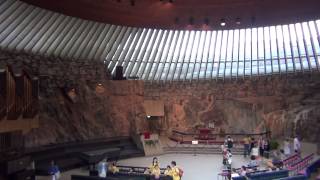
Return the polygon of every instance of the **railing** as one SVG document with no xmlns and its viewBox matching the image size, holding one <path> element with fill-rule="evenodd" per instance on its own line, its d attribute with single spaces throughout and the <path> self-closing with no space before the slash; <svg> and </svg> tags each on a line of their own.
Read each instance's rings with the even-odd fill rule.
<svg viewBox="0 0 320 180">
<path fill-rule="evenodd" d="M 148 167 L 129 166 L 116 166 L 119 168 L 119 172 L 125 173 L 128 172 L 132 173 L 136 173 L 140 174 L 139 173 L 143 174 L 150 168 Z M 163 168 L 160 168 L 160 173 L 163 174 L 165 173 L 163 172 L 167 169 Z"/>
<path fill-rule="evenodd" d="M 264 136 L 269 137 L 271 133 L 271 131 L 267 131 L 262 133 L 211 133 L 211 132 L 207 134 L 206 139 L 201 139 L 201 133 L 193 133 L 183 132 L 176 130 L 172 130 L 172 135 L 170 138 L 181 143 L 185 142 L 187 140 L 193 139 L 197 139 L 200 141 L 205 141 L 216 140 L 217 137 L 224 137 L 229 135 L 233 137 L 233 138 L 236 137 L 242 136 L 240 137 L 251 136 L 251 137 L 258 136 Z M 214 141 L 217 143 L 224 143 L 221 141 Z M 240 141 L 242 140 L 238 140 L 238 143 L 242 142 Z"/>
<path fill-rule="evenodd" d="M 290 174 L 292 175 L 296 175 L 301 171 L 308 166 L 313 159 L 314 158 L 314 154 L 311 154 L 309 155 L 297 162 L 293 164 L 289 167 L 288 166 L 288 170 L 290 170 Z"/>
<path fill-rule="evenodd" d="M 296 153 L 291 156 L 287 158 L 282 161 L 283 163 L 284 168 L 288 168 L 289 167 L 301 159 L 300 155 Z"/>
</svg>

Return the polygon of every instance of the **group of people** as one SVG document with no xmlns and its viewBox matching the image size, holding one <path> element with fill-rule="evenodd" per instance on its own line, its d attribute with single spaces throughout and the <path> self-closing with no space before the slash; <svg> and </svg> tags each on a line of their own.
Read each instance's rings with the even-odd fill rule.
<svg viewBox="0 0 320 180">
<path fill-rule="evenodd" d="M 174 161 L 172 161 L 170 166 L 169 164 L 164 172 L 164 175 L 169 176 L 170 176 L 174 179 L 172 180 L 181 180 L 182 174 L 183 176 L 183 171 L 182 169 L 177 167 L 177 163 Z M 154 157 L 152 161 L 152 163 L 150 167 L 149 167 L 145 173 L 152 175 L 154 179 L 160 179 L 161 170 L 160 169 L 160 164 L 157 157 Z"/>
<path fill-rule="evenodd" d="M 231 177 L 240 176 L 244 176 L 248 173 L 256 171 L 259 166 L 259 157 L 266 157 L 267 170 L 281 169 L 283 164 L 282 161 L 292 155 L 292 148 L 294 152 L 300 154 L 301 152 L 301 145 L 298 136 L 294 137 L 292 145 L 287 137 L 283 143 L 283 148 L 279 150 L 275 150 L 271 153 L 269 158 L 270 148 L 270 142 L 268 138 L 261 137 L 256 141 L 253 137 L 247 136 L 243 139 L 244 149 L 244 155 L 245 159 L 248 155 L 250 157 L 250 161 L 247 165 L 243 165 L 240 169 L 231 169 L 231 165 L 227 168 L 231 171 Z M 223 146 L 223 161 L 224 165 L 228 165 L 228 160 L 232 158 L 231 150 L 233 147 L 233 139 L 228 135 Z M 231 160 L 230 163 L 231 164 Z"/>
<path fill-rule="evenodd" d="M 256 142 L 255 138 L 248 136 L 247 136 L 243 139 L 244 149 L 244 155 L 245 159 L 247 156 L 256 156 L 256 157 L 260 156 L 264 157 L 262 156 L 268 157 L 270 149 L 270 142 L 268 138 L 265 138 L 261 136 Z"/>
<path fill-rule="evenodd" d="M 109 164 L 108 164 L 106 159 L 103 159 L 100 163 L 99 161 L 98 167 L 98 171 L 99 177 L 106 177 L 107 175 L 107 173 L 115 174 L 115 173 L 119 172 L 119 169 L 116 164 L 116 161 L 114 161 Z"/>
</svg>

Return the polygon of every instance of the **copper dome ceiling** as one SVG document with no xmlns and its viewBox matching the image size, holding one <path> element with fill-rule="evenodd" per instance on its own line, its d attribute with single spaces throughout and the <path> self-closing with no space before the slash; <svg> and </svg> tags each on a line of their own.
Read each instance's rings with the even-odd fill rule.
<svg viewBox="0 0 320 180">
<path fill-rule="evenodd" d="M 173 4 L 166 0 L 53 0 L 22 0 L 41 7 L 68 15 L 96 21 L 120 25 L 151 28 L 176 29 L 218 29 L 222 28 L 226 29 L 243 28 L 255 26 L 266 26 L 278 24 L 286 24 L 317 19 L 320 17 L 320 0 L 226 0 L 173 0 Z M 227 26 L 221 27 L 220 25 L 221 20 L 225 20 Z M 204 25 L 209 23 L 209 26 Z M 236 23 L 238 21 L 241 23 Z"/>
</svg>

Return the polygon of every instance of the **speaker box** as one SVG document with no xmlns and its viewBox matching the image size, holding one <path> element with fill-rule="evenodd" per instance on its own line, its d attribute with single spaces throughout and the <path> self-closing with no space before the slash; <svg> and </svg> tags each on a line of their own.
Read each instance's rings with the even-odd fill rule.
<svg viewBox="0 0 320 180">
<path fill-rule="evenodd" d="M 124 80 L 123 73 L 123 67 L 121 66 L 117 66 L 116 68 L 115 77 L 114 75 L 114 80 Z"/>
</svg>

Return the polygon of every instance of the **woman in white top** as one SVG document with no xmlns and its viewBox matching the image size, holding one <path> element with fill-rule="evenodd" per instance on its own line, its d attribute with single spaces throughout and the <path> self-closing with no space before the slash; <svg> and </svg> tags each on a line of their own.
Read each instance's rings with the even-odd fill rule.
<svg viewBox="0 0 320 180">
<path fill-rule="evenodd" d="M 251 155 L 256 157 L 256 159 L 259 155 L 259 148 L 255 145 L 257 144 L 255 144 L 251 151 Z"/>
<path fill-rule="evenodd" d="M 295 136 L 293 143 L 295 153 L 300 153 L 300 151 L 301 147 L 300 142 L 297 136 Z"/>
<path fill-rule="evenodd" d="M 107 175 L 107 170 L 108 164 L 107 166 L 107 161 L 108 160 L 104 159 L 100 162 L 99 161 L 98 167 L 99 177 L 106 177 Z"/>
<path fill-rule="evenodd" d="M 288 137 L 284 142 L 284 148 L 283 146 L 284 153 L 286 157 L 290 156 L 291 152 L 290 147 L 290 143 Z"/>
</svg>

